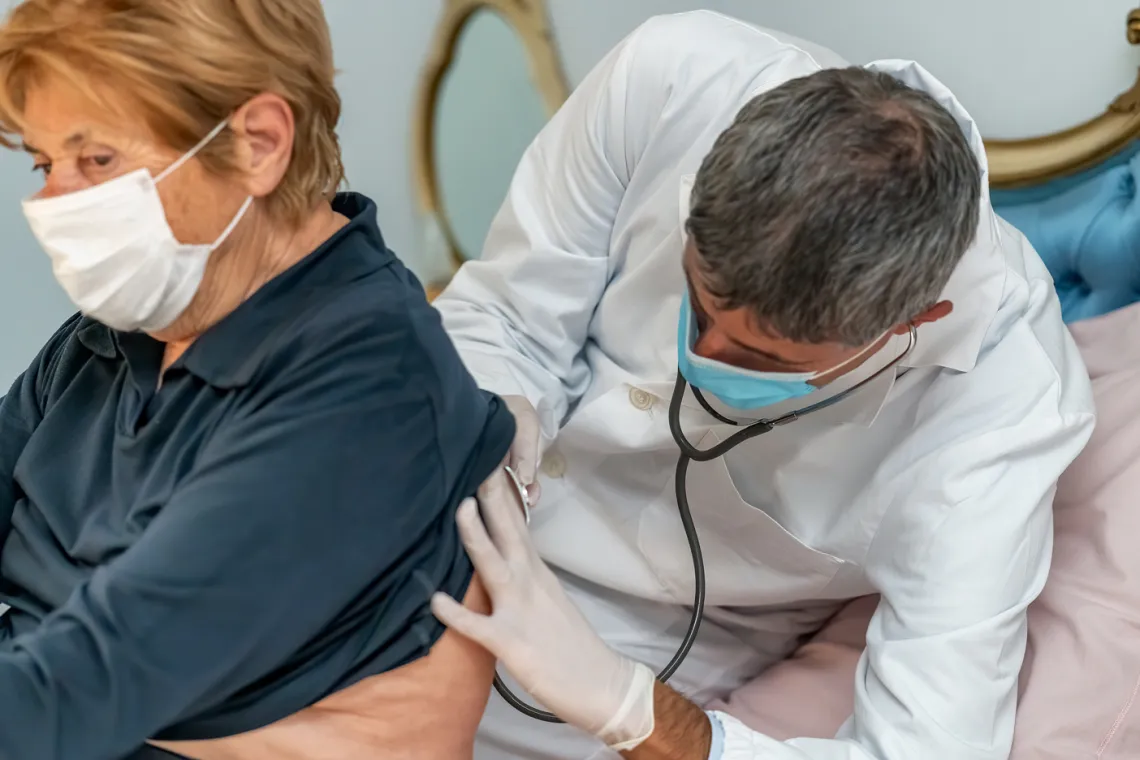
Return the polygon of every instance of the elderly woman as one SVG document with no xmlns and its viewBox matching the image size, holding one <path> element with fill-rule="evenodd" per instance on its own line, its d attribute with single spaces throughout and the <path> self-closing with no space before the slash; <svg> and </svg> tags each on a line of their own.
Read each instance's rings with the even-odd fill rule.
<svg viewBox="0 0 1140 760">
<path fill-rule="evenodd" d="M 0 404 L 0 600 L 11 606 L 0 623 L 0 757 L 41 760 L 130 757 L 151 740 L 201 740 L 245 734 L 233 744 L 174 745 L 195 757 L 359 756 L 362 745 L 377 741 L 387 757 L 466 755 L 491 685 L 490 657 L 446 635 L 427 607 L 436 590 L 485 605 L 454 527 L 454 510 L 502 461 L 514 433 L 510 412 L 470 380 L 418 285 L 382 241 L 373 203 L 358 194 L 335 194 L 343 175 L 335 127 L 340 113 L 328 29 L 318 0 L 25 0 L 0 27 L 0 137 L 27 152 L 44 185 L 23 207 L 60 283 L 81 311 L 58 331 Z M 353 730 L 365 738 L 348 750 L 330 750 L 327 741 L 350 741 Z"/>
</svg>

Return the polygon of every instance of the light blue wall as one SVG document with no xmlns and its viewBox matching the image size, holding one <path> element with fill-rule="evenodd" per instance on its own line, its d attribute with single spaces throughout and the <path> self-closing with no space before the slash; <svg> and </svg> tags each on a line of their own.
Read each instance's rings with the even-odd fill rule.
<svg viewBox="0 0 1140 760">
<path fill-rule="evenodd" d="M 0 395 L 27 364 L 59 324 L 71 311 L 69 302 L 52 277 L 49 261 L 32 238 L 20 210 L 20 201 L 38 188 L 37 178 L 30 170 L 31 164 L 27 157 L 0 150 Z"/>
<path fill-rule="evenodd" d="M 528 57 L 519 36 L 497 12 L 485 10 L 475 14 L 465 27 L 457 45 L 454 61 L 441 89 L 436 119 L 435 158 L 441 168 L 440 187 L 443 207 L 464 255 L 475 258 L 481 254 L 486 233 L 503 200 L 503 195 L 526 148 L 548 120 L 546 104 L 531 80 Z"/>
</svg>

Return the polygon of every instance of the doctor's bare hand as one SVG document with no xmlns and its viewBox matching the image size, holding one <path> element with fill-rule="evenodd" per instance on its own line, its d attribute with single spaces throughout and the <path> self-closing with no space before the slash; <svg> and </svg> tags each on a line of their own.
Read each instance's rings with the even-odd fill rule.
<svg viewBox="0 0 1140 760">
<path fill-rule="evenodd" d="M 516 432 L 508 458 L 508 463 L 527 490 L 529 505 L 533 507 L 537 504 L 540 497 L 540 489 L 537 479 L 541 433 L 540 423 L 536 410 L 529 400 L 521 396 L 513 395 L 501 397 L 504 403 L 515 418 Z"/>
<path fill-rule="evenodd" d="M 479 491 L 479 505 L 470 499 L 458 511 L 458 527 L 473 564 L 491 598 L 493 611 L 489 616 L 474 613 L 443 593 L 432 598 L 432 611 L 445 625 L 487 648 L 536 700 L 567 722 L 596 735 L 617 750 L 631 749 L 645 740 L 653 731 L 654 674 L 644 666 L 621 656 L 603 642 L 564 591 L 557 578 L 540 557 L 529 535 L 523 513 L 505 475 L 500 472 L 490 478 Z"/>
</svg>

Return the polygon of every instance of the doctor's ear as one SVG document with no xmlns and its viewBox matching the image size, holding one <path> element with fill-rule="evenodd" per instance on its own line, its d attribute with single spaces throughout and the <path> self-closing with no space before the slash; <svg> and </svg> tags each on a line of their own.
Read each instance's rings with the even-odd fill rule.
<svg viewBox="0 0 1140 760">
<path fill-rule="evenodd" d="M 281 96 L 270 93 L 264 93 L 253 98 L 235 112 L 230 121 L 230 127 L 235 136 L 234 145 L 234 163 L 243 177 L 249 195 L 259 198 L 267 197 L 277 189 L 290 165 L 295 137 L 295 123 L 292 109 Z"/>
<path fill-rule="evenodd" d="M 953 303 L 949 301 L 941 301 L 912 319 L 909 323 L 900 325 L 893 330 L 893 334 L 903 335 L 909 332 L 910 326 L 918 327 L 924 324 L 936 322 L 950 315 L 953 310 Z"/>
</svg>

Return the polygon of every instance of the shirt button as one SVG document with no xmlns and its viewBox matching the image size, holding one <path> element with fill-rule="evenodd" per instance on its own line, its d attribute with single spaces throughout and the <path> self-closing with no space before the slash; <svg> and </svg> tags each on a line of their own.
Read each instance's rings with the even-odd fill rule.
<svg viewBox="0 0 1140 760">
<path fill-rule="evenodd" d="M 629 395 L 630 403 L 637 409 L 643 411 L 647 411 L 652 408 L 655 402 L 655 397 L 648 392 L 639 388 L 632 388 Z"/>
<path fill-rule="evenodd" d="M 566 469 L 566 460 L 564 456 L 556 450 L 551 449 L 547 451 L 543 457 L 540 468 L 541 472 L 548 477 L 555 479 L 560 479 L 565 475 Z"/>
</svg>

